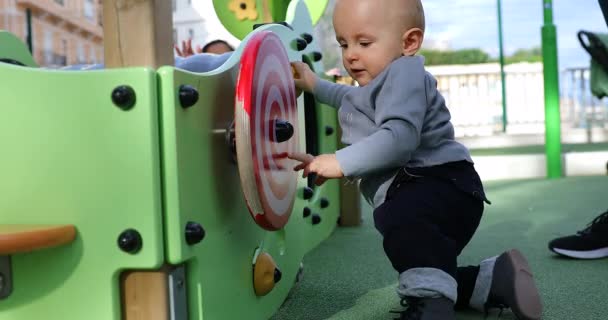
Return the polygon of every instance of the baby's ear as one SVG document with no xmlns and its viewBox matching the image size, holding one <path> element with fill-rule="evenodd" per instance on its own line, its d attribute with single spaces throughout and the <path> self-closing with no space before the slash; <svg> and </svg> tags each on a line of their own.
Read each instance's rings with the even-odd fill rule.
<svg viewBox="0 0 608 320">
<path fill-rule="evenodd" d="M 412 56 L 416 54 L 421 47 L 423 40 L 424 36 L 424 32 L 419 28 L 410 28 L 403 34 L 402 39 L 403 50 L 402 52 L 404 56 Z"/>
</svg>

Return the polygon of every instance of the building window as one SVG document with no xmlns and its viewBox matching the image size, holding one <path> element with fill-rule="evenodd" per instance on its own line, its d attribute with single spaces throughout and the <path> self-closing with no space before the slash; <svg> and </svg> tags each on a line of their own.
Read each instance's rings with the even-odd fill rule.
<svg viewBox="0 0 608 320">
<path fill-rule="evenodd" d="M 85 50 L 83 44 L 80 42 L 78 42 L 77 45 L 77 60 L 78 58 L 77 64 L 82 64 L 86 63 L 85 56 Z"/>
<path fill-rule="evenodd" d="M 93 64 L 97 64 L 97 60 L 96 53 L 94 48 L 91 48 L 89 52 L 90 56 L 90 63 Z"/>
<path fill-rule="evenodd" d="M 65 4 L 65 0 L 54 0 L 54 2 L 62 6 L 66 5 Z"/>
<path fill-rule="evenodd" d="M 83 9 L 84 11 L 84 15 L 88 20 L 93 22 L 95 18 L 95 5 L 94 0 L 85 0 Z"/>
<path fill-rule="evenodd" d="M 195 33 L 193 29 L 188 29 L 189 39 L 194 39 Z"/>
<path fill-rule="evenodd" d="M 44 58 L 44 64 L 49 66 L 52 62 L 54 53 L 53 50 L 53 35 L 52 31 L 46 30 L 44 32 L 44 42 L 43 46 Z"/>
<path fill-rule="evenodd" d="M 177 0 L 172 0 L 172 11 L 175 12 L 176 12 L 177 8 Z"/>
</svg>

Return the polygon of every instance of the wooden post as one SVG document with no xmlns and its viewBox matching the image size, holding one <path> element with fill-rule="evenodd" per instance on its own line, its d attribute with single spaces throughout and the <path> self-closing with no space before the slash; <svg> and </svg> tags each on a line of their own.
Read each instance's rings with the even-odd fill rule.
<svg viewBox="0 0 608 320">
<path fill-rule="evenodd" d="M 166 65 L 174 65 L 172 25 L 172 2 L 168 0 L 103 0 L 103 20 L 104 28 L 105 68 L 113 68 L 143 66 L 157 68 Z"/>
<path fill-rule="evenodd" d="M 174 65 L 172 26 L 172 2 L 168 0 L 103 0 L 104 43 L 105 68 L 144 67 L 157 68 L 168 65 Z M 164 266 L 159 270 L 143 271 L 133 270 L 125 271 L 121 276 L 122 320 L 166 320 L 170 319 L 169 303 L 168 272 Z"/>
</svg>

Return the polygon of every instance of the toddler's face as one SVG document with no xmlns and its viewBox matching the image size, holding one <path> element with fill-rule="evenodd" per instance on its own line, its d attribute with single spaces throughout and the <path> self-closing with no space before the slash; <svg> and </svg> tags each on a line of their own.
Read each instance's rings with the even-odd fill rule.
<svg viewBox="0 0 608 320">
<path fill-rule="evenodd" d="M 402 24 L 393 22 L 385 16 L 386 11 L 381 8 L 386 1 L 374 1 L 358 0 L 356 1 L 339 1 L 335 8 L 333 21 L 337 39 L 342 49 L 342 58 L 344 66 L 348 73 L 362 86 L 366 85 L 379 74 L 393 61 L 402 55 Z"/>
</svg>

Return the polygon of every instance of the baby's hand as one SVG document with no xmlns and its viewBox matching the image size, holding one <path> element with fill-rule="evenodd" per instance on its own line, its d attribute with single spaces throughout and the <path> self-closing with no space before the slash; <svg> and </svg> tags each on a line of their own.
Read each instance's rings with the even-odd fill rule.
<svg viewBox="0 0 608 320">
<path fill-rule="evenodd" d="M 344 175 L 335 154 L 323 154 L 315 157 L 309 154 L 299 153 L 290 153 L 287 158 L 302 162 L 294 167 L 295 171 L 303 170 L 303 177 L 307 177 L 309 174 L 314 173 L 317 175 L 315 182 L 316 185 L 322 185 L 327 179 L 334 178 L 342 178 Z"/>
<path fill-rule="evenodd" d="M 318 80 L 317 76 L 310 68 L 306 63 L 300 62 L 293 62 L 291 63 L 294 73 L 294 79 L 296 88 L 303 90 L 307 92 L 312 92 Z"/>
</svg>

